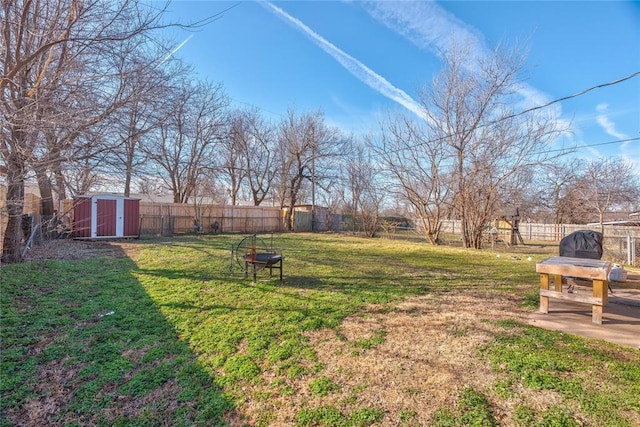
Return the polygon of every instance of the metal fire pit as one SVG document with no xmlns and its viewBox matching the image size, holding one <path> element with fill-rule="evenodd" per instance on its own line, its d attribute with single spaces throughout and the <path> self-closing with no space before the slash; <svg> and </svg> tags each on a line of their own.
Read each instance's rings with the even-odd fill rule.
<svg viewBox="0 0 640 427">
<path fill-rule="evenodd" d="M 279 270 L 279 276 L 281 283 L 283 280 L 283 263 L 284 257 L 279 249 L 273 248 L 272 244 L 267 245 L 263 239 L 254 234 L 243 238 L 237 245 L 232 245 L 230 271 L 234 272 L 234 266 L 238 266 L 241 271 L 244 271 L 246 278 L 251 270 L 253 277 L 253 282 L 256 281 L 258 272 L 265 269 L 269 268 L 269 276 L 273 277 L 273 270 Z"/>
</svg>

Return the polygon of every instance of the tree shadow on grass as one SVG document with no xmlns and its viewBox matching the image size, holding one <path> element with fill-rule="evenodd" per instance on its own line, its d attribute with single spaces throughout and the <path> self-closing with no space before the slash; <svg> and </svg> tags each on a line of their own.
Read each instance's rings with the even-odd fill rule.
<svg viewBox="0 0 640 427">
<path fill-rule="evenodd" d="M 125 256 L 112 258 L 105 257 L 78 261 L 36 261 L 19 265 L 3 266 L 0 321 L 2 334 L 0 349 L 2 355 L 1 382 L 0 425 L 56 425 L 61 424 L 96 425 L 220 425 L 231 419 L 241 419 L 234 409 L 234 403 L 222 394 L 215 377 L 200 361 L 131 272 L 136 269 L 135 264 Z"/>
</svg>

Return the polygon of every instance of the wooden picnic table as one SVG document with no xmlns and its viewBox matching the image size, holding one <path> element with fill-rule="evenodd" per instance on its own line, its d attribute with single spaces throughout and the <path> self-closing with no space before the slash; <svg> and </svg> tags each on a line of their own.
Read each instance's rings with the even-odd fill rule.
<svg viewBox="0 0 640 427">
<path fill-rule="evenodd" d="M 601 260 L 554 256 L 537 263 L 536 270 L 540 275 L 540 312 L 549 313 L 549 298 L 553 298 L 591 304 L 592 308 L 592 323 L 602 324 L 603 308 L 608 303 L 608 276 L 612 266 L 610 262 Z M 562 292 L 562 276 L 588 280 L 592 281 L 593 291 L 592 296 L 576 293 Z M 549 289 L 551 279 L 555 289 Z"/>
</svg>

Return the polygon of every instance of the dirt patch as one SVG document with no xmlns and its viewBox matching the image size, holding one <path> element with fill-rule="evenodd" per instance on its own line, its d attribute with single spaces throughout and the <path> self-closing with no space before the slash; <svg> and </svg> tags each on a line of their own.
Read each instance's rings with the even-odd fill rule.
<svg viewBox="0 0 640 427">
<path fill-rule="evenodd" d="M 39 425 L 47 425 L 51 423 L 51 419 L 58 413 L 60 408 L 66 405 L 70 398 L 73 390 L 71 386 L 76 378 L 79 368 L 67 366 L 69 358 L 65 358 L 47 363 L 40 368 L 38 374 L 38 381 L 35 387 L 34 392 L 35 397 L 29 399 L 16 411 L 8 411 L 9 419 L 19 420 L 26 425 L 34 426 Z"/>
<path fill-rule="evenodd" d="M 25 261 L 52 260 L 75 260 L 90 259 L 104 257 L 111 257 L 120 258 L 128 256 L 128 251 L 135 251 L 138 246 L 137 243 L 129 241 L 105 241 L 99 240 L 95 241 L 64 239 L 59 239 L 44 242 L 39 245 L 31 247 L 25 254 Z"/>
<path fill-rule="evenodd" d="M 443 407 L 453 408 L 461 390 L 470 387 L 489 396 L 493 395 L 492 387 L 498 376 L 486 360 L 481 360 L 478 350 L 493 338 L 498 329 L 497 320 L 508 319 L 526 322 L 526 313 L 519 309 L 515 300 L 503 295 L 485 295 L 473 293 L 451 294 L 422 296 L 405 301 L 390 311 L 371 306 L 363 315 L 349 317 L 343 322 L 338 331 L 328 329 L 307 333 L 309 340 L 324 368 L 321 373 L 333 383 L 340 385 L 340 389 L 321 397 L 312 391 L 311 384 L 316 375 L 290 382 L 289 386 L 296 391 L 292 395 L 272 396 L 268 401 L 247 399 L 242 409 L 255 423 L 257 415 L 269 411 L 273 416 L 272 425 L 294 425 L 297 412 L 304 408 L 314 408 L 328 405 L 343 409 L 368 407 L 382 409 L 386 414 L 382 426 L 407 425 L 402 423 L 410 415 L 415 425 L 429 425 L 434 412 Z M 508 402 L 502 407 L 494 409 L 501 419 L 506 419 L 516 402 Z M 541 396 L 531 395 L 530 407 L 540 407 Z M 258 396 L 268 391 L 257 386 L 246 396 Z M 556 397 L 551 393 L 543 398 L 545 406 Z M 271 375 L 265 372 L 264 383 L 269 387 Z M 384 338 L 370 346 L 376 335 Z"/>
</svg>

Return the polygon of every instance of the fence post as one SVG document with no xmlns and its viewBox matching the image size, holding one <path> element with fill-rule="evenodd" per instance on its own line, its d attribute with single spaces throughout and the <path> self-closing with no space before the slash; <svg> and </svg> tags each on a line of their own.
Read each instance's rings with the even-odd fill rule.
<svg viewBox="0 0 640 427">
<path fill-rule="evenodd" d="M 164 213 L 163 206 L 161 203 L 159 208 L 160 212 L 160 233 L 159 231 L 160 236 L 164 236 Z"/>
<path fill-rule="evenodd" d="M 632 250 L 632 241 L 630 233 L 628 233 L 626 237 L 627 237 L 627 265 L 633 265 L 633 261 Z M 633 247 L 635 250 L 635 242 L 633 242 L 634 243 Z"/>
</svg>

